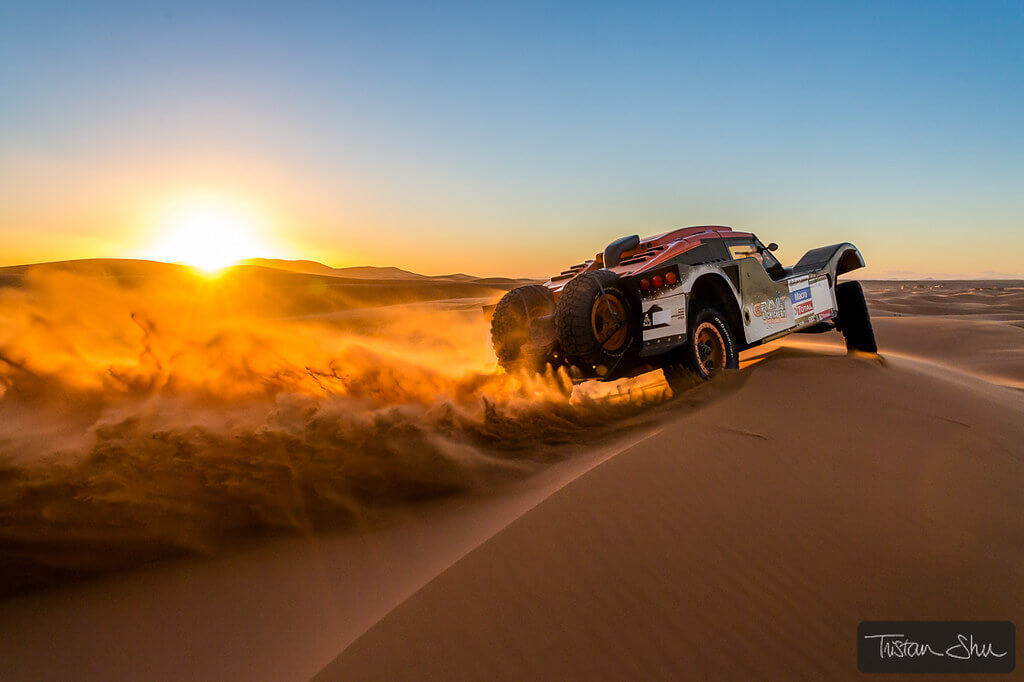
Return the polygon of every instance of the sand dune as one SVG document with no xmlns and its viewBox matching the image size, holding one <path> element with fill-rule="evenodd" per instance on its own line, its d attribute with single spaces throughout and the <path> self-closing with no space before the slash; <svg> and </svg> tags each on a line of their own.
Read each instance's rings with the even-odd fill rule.
<svg viewBox="0 0 1024 682">
<path fill-rule="evenodd" d="M 934 376 L 908 364 L 787 351 L 751 369 L 743 387 L 724 400 L 692 414 L 577 479 L 467 556 L 391 613 L 327 667 L 319 679 L 677 679 L 682 675 L 715 679 L 844 679 L 857 677 L 854 646 L 857 622 L 873 619 L 1017 619 L 1024 614 L 1024 589 L 1018 580 L 1024 544 L 1019 491 L 1024 482 L 1024 395 L 975 382 Z"/>
<path fill-rule="evenodd" d="M 965 280 L 928 282 L 872 281 L 863 283 L 874 316 L 893 315 L 933 315 L 946 317 L 965 316 L 982 316 L 988 319 L 1001 319 L 1019 325 L 1024 324 L 1024 281 L 1014 280 Z"/>
<path fill-rule="evenodd" d="M 881 347 L 888 353 L 930 362 L 956 371 L 968 373 L 1002 385 L 1024 388 L 1024 282 L 1011 281 L 963 282 L 866 282 L 865 287 L 873 317 L 873 325 Z M 839 347 L 842 340 L 835 334 L 794 336 L 783 342 L 789 345 L 822 345 Z"/>
<path fill-rule="evenodd" d="M 639 430 L 632 447 L 582 453 L 498 494 L 420 508 L 415 517 L 352 536 L 315 536 L 197 564 L 173 565 L 121 579 L 9 600 L 0 606 L 0 618 L 14 633 L 0 644 L 6 679 L 51 679 L 75 671 L 78 679 L 129 679 L 128 669 L 152 679 L 306 679 L 325 664 L 321 679 L 557 679 L 569 675 L 604 679 L 678 677 L 679 670 L 717 678 L 853 678 L 855 623 L 868 618 L 1013 618 L 1024 613 L 1024 596 L 1017 580 L 1024 529 L 1019 521 L 1024 401 L 1020 393 L 966 377 L 938 377 L 930 366 L 809 351 L 781 351 L 730 379 L 654 409 L 656 420 Z M 59 657 L 24 656 L 54 641 L 67 641 Z"/>
<path fill-rule="evenodd" d="M 224 553 L 215 560 L 187 559 L 155 565 L 148 569 L 7 599 L 0 603 L 0 619 L 6 635 L 0 639 L 0 677 L 5 680 L 79 679 L 84 680 L 177 680 L 188 679 L 307 680 L 372 625 L 449 566 L 569 480 L 651 432 L 639 427 L 631 436 L 617 437 L 599 445 L 572 449 L 573 456 L 498 490 L 417 504 L 347 532 L 265 541 Z M 59 656 L 48 655 L 53 642 L 61 642 Z"/>
<path fill-rule="evenodd" d="M 958 372 L 965 372 L 998 384 L 1024 389 L 1024 328 L 998 320 L 900 316 L 902 317 L 876 317 L 873 323 L 878 341 L 890 356 L 895 355 L 931 362 Z M 804 335 L 794 337 L 786 341 L 787 345 L 822 344 L 839 348 L 841 339 L 832 334 L 816 336 Z"/>
<path fill-rule="evenodd" d="M 478 306 L 489 295 L 478 281 L 434 300 L 352 298 L 325 316 L 317 277 L 251 267 L 232 275 L 262 299 L 256 311 L 243 300 L 215 306 L 172 336 L 160 331 L 180 309 L 124 272 L 96 289 L 87 284 L 110 267 L 91 265 L 92 274 L 71 273 L 104 326 L 102 339 L 65 296 L 67 286 L 46 289 L 48 278 L 9 272 L 0 330 L 3 423 L 0 556 L 35 571 L 124 550 L 133 563 L 141 542 L 209 557 L 182 560 L 0 600 L 0 679 L 230 679 L 447 679 L 846 678 L 856 676 L 855 625 L 864 619 L 1009 619 L 1024 617 L 1024 590 L 1017 584 L 1024 537 L 1019 490 L 1024 476 L 1024 393 L 1011 387 L 1021 379 L 1021 297 L 1007 283 L 870 283 L 868 287 L 883 359 L 847 357 L 836 335 L 801 335 L 748 355 L 740 372 L 671 400 L 657 385 L 611 400 L 568 400 L 557 386 L 495 375 Z M 24 458 L 63 439 L 53 458 L 62 475 Z M 126 315 L 142 300 L 152 303 L 146 336 Z M 231 370 L 198 382 L 189 372 L 216 359 Z M 32 348 L 58 349 L 68 363 L 42 364 Z M 287 534 L 238 544 L 253 529 Z M 293 300 L 306 285 L 314 289 L 313 303 Z M 230 388 L 232 409 L 211 397 Z M 124 496 L 144 481 L 145 498 Z M 58 343 L 73 332 L 74 349 Z"/>
</svg>

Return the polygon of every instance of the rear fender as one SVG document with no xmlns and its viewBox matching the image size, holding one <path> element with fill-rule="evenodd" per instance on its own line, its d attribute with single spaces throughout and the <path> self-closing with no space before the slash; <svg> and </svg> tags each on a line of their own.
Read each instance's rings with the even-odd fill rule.
<svg viewBox="0 0 1024 682">
<path fill-rule="evenodd" d="M 856 269 L 862 268 L 866 265 L 865 261 L 857 248 L 850 244 L 846 244 L 846 248 L 842 248 L 830 263 L 830 267 L 836 277 Z"/>
</svg>

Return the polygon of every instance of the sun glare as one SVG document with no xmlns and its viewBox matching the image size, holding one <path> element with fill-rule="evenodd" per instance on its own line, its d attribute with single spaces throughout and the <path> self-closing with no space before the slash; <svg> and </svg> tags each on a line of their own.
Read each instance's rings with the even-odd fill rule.
<svg viewBox="0 0 1024 682">
<path fill-rule="evenodd" d="M 145 257 L 161 261 L 182 263 L 194 266 L 208 273 L 215 273 L 246 258 L 279 256 L 262 235 L 264 231 L 263 221 L 259 215 L 239 204 L 226 200 L 206 198 L 194 198 L 176 202 L 163 212 L 158 222 L 159 238 L 146 250 Z"/>
</svg>

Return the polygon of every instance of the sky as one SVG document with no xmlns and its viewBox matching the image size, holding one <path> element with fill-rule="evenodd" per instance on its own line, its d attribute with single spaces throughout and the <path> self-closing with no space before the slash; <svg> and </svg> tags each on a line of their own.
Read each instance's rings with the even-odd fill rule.
<svg viewBox="0 0 1024 682">
<path fill-rule="evenodd" d="M 684 225 L 723 224 L 756 232 L 788 265 L 812 247 L 848 240 L 862 249 L 870 277 L 1024 276 L 1024 2 L 968 2 L 451 3 L 329 2 L 66 2 L 7 0 L 0 4 L 0 265 L 92 257 L 162 257 L 176 206 L 219 202 L 244 225 L 246 255 L 314 259 L 336 266 L 391 265 L 429 274 L 546 275 L 593 255 L 618 236 L 655 234 Z"/>
</svg>

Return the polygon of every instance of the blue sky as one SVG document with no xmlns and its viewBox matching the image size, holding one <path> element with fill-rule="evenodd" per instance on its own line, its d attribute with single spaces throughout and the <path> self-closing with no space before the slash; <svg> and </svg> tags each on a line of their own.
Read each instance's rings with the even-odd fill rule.
<svg viewBox="0 0 1024 682">
<path fill-rule="evenodd" d="M 875 275 L 1020 273 L 1024 240 L 1024 3 L 1017 2 L 444 4 L 396 3 L 49 3 L 6 0 L 0 13 L 0 236 L 11 261 L 130 254 L 146 231 L 146 207 L 194 187 L 266 205 L 291 257 L 314 257 L 339 265 L 370 263 L 434 272 L 459 270 L 492 274 L 543 274 L 596 251 L 620 234 L 650 234 L 687 224 L 734 224 L 781 244 L 784 262 L 825 241 L 850 240 L 862 247 Z"/>
</svg>

